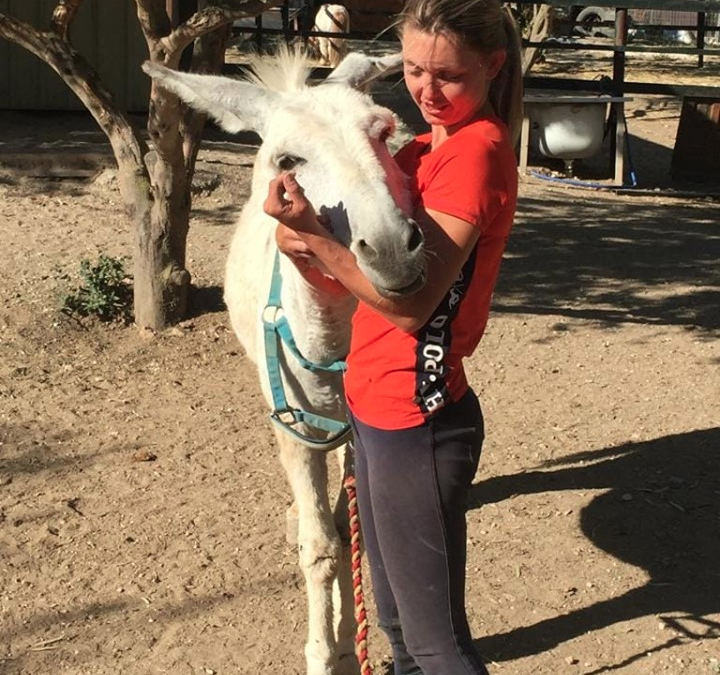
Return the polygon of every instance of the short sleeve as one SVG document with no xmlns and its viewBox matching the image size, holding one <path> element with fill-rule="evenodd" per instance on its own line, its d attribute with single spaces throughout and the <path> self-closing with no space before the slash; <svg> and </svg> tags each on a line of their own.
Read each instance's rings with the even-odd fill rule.
<svg viewBox="0 0 720 675">
<path fill-rule="evenodd" d="M 507 143 L 503 138 L 495 139 L 495 134 L 479 133 L 477 129 L 468 129 L 476 133 L 458 133 L 429 155 L 426 162 L 422 162 L 418 174 L 418 190 L 421 196 L 420 202 L 424 208 L 446 213 L 476 225 L 483 234 L 487 233 L 499 213 L 508 203 L 513 193 L 512 179 L 516 179 L 516 169 L 514 153 L 508 156 Z M 508 162 L 513 165 L 508 172 Z"/>
</svg>

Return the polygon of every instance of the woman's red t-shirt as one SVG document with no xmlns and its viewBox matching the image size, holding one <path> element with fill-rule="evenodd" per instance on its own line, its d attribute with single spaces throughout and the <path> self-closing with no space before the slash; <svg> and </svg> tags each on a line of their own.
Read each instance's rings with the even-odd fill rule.
<svg viewBox="0 0 720 675">
<path fill-rule="evenodd" d="M 365 423 L 380 429 L 399 429 L 417 426 L 450 401 L 456 401 L 468 390 L 462 360 L 474 351 L 484 331 L 502 256 L 513 221 L 517 198 L 517 166 L 515 154 L 504 125 L 498 118 L 483 118 L 466 126 L 451 136 L 435 150 L 430 150 L 430 134 L 421 135 L 397 153 L 396 162 L 412 178 L 415 205 L 451 215 L 471 223 L 480 229 L 479 241 L 458 278 L 425 326 L 415 333 L 409 334 L 400 330 L 366 304 L 360 302 L 353 318 L 352 338 L 345 377 L 345 389 L 348 404 L 353 414 Z"/>
</svg>

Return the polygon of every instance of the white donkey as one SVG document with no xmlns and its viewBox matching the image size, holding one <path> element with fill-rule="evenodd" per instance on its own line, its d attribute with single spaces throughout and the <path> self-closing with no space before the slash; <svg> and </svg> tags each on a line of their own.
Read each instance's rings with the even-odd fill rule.
<svg viewBox="0 0 720 675">
<path fill-rule="evenodd" d="M 284 51 L 274 60 L 257 60 L 249 81 L 181 73 L 147 63 L 144 68 L 156 82 L 195 108 L 208 113 L 230 132 L 252 129 L 264 139 L 256 156 L 251 195 L 243 209 L 232 243 L 226 270 L 225 298 L 234 330 L 250 358 L 257 364 L 263 393 L 272 408 L 281 460 L 289 480 L 296 508 L 299 560 L 306 582 L 308 602 L 308 635 L 305 651 L 308 675 L 345 675 L 359 672 L 354 650 L 355 629 L 346 501 L 342 489 L 332 507 L 325 450 L 339 444 L 344 457 L 347 432 L 340 363 L 348 351 L 351 315 L 356 303 L 351 295 L 326 294 L 309 286 L 287 258 L 278 256 L 274 236 L 276 223 L 262 211 L 270 180 L 283 170 L 293 169 L 317 211 L 329 217 L 334 234 L 355 254 L 359 266 L 380 292 L 387 295 L 416 291 L 425 279 L 425 257 L 422 234 L 411 218 L 406 177 L 399 171 L 385 143 L 395 128 L 395 116 L 361 91 L 369 79 L 398 62 L 397 58 L 374 59 L 351 53 L 321 85 L 308 85 L 309 62 L 300 55 Z"/>
</svg>

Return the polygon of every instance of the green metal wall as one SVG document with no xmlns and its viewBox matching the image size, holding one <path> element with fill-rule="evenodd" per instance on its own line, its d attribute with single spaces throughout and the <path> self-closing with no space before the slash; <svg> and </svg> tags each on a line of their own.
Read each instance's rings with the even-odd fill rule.
<svg viewBox="0 0 720 675">
<path fill-rule="evenodd" d="M 74 46 L 98 71 L 102 80 L 114 95 L 121 108 L 130 111 L 142 111 L 147 109 L 150 86 L 149 80 L 140 69 L 140 65 L 147 57 L 147 50 L 136 16 L 136 4 L 131 0 L 85 0 L 72 24 L 70 36 Z M 83 105 L 52 69 L 29 52 L 0 38 L 0 109 L 69 110 L 84 110 Z M 49 26 L 56 0 L 0 0 L 0 12 L 44 30 Z"/>
</svg>

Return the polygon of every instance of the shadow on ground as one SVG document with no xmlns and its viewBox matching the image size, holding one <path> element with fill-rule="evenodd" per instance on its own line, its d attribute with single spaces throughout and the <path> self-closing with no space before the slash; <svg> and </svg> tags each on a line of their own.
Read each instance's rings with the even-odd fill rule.
<svg viewBox="0 0 720 675">
<path fill-rule="evenodd" d="M 190 290 L 188 301 L 188 318 L 191 319 L 207 314 L 223 312 L 227 309 L 223 298 L 223 289 L 218 286 L 198 287 L 192 286 Z"/>
<path fill-rule="evenodd" d="M 583 533 L 594 545 L 620 560 L 645 570 L 649 578 L 647 583 L 624 594 L 502 634 L 477 640 L 479 651 L 496 661 L 511 660 L 541 652 L 591 631 L 643 616 L 655 616 L 674 629 L 675 635 L 656 647 L 657 652 L 679 641 L 716 640 L 720 637 L 720 624 L 705 617 L 720 612 L 720 579 L 716 562 L 720 557 L 720 540 L 717 535 L 720 497 L 717 487 L 717 476 L 720 469 L 720 428 L 712 428 L 568 456 L 519 475 L 496 476 L 475 486 L 472 495 L 473 506 L 501 501 L 511 496 L 581 489 L 608 490 L 590 502 L 580 513 L 580 525 Z M 611 671 L 628 664 L 624 663 L 606 667 L 594 673 Z M 645 658 L 646 649 L 637 658 Z"/>
<path fill-rule="evenodd" d="M 594 320 L 608 324 L 623 322 L 678 325 L 709 332 L 720 329 L 720 225 L 717 217 L 717 204 L 677 201 L 658 203 L 643 199 L 602 200 L 583 190 L 521 198 L 515 228 L 510 238 L 494 301 L 494 311 L 506 313 L 554 314 L 574 318 Z"/>
</svg>

